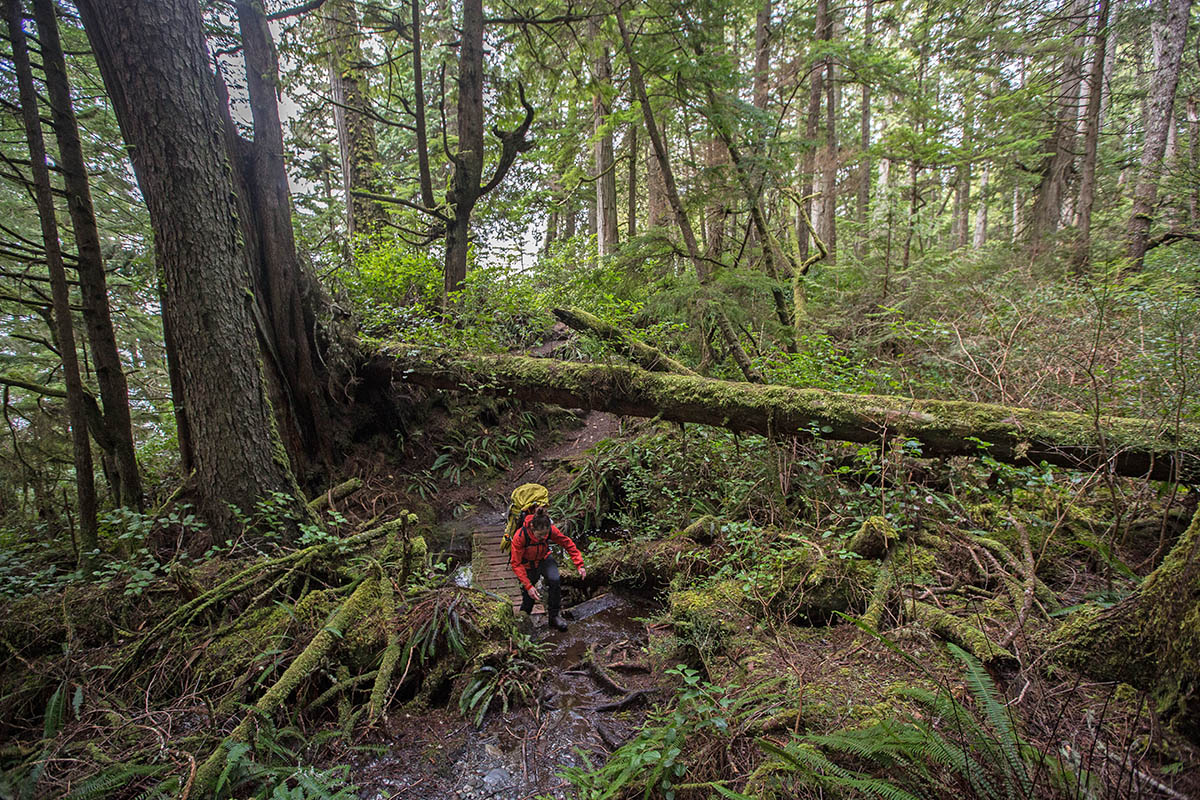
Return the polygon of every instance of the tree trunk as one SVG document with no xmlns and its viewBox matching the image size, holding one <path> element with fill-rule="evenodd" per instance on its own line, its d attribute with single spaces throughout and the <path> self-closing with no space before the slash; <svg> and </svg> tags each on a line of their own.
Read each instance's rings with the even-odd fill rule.
<svg viewBox="0 0 1200 800">
<path fill-rule="evenodd" d="M 626 134 L 627 148 L 629 152 L 629 159 L 627 193 L 627 236 L 630 240 L 635 237 L 637 232 L 637 210 L 638 206 L 637 199 L 638 191 L 637 164 L 639 155 L 638 146 L 637 127 L 636 123 L 631 123 Z"/>
<path fill-rule="evenodd" d="M 814 215 L 814 204 L 811 199 L 817 171 L 818 135 L 820 127 L 823 86 L 822 78 L 824 67 L 823 58 L 813 60 L 809 72 L 809 93 L 804 132 L 804 153 L 801 166 L 802 178 L 801 196 L 804 200 L 802 207 L 797 209 L 797 236 L 799 244 L 799 256 L 803 261 L 808 256 L 810 234 L 805 216 L 811 220 Z M 828 24 L 828 0 L 817 0 L 813 41 L 825 41 Z"/>
<path fill-rule="evenodd" d="M 1154 65 L 1144 141 L 1139 171 L 1133 198 L 1133 206 L 1128 224 L 1128 253 L 1136 268 L 1140 268 L 1146 251 L 1156 195 L 1160 162 L 1164 155 L 1169 127 L 1174 115 L 1174 105 L 1192 0 L 1165 0 L 1166 18 L 1162 25 L 1162 46 Z"/>
<path fill-rule="evenodd" d="M 294 240 L 291 202 L 277 94 L 278 64 L 274 43 L 260 0 L 236 0 L 235 5 L 246 65 L 247 89 L 253 124 L 253 140 L 235 139 L 239 157 L 241 213 L 252 286 L 262 322 L 257 329 L 264 346 L 272 403 L 285 445 L 298 473 L 305 474 L 314 462 L 331 462 L 332 456 L 327 399 L 323 388 L 327 378 L 317 356 L 315 307 L 324 295 L 315 278 L 298 258 Z"/>
<path fill-rule="evenodd" d="M 322 10 L 329 50 L 329 76 L 333 114 L 340 152 L 346 208 L 347 234 L 352 237 L 356 234 L 371 236 L 379 232 L 386 214 L 379 203 L 355 192 L 381 193 L 378 179 L 379 159 L 373 122 L 369 114 L 369 103 L 366 87 L 367 81 L 361 71 L 363 61 L 356 10 L 353 0 L 325 0 Z M 245 0 L 238 0 L 240 5 L 245 5 Z"/>
<path fill-rule="evenodd" d="M 59 166 L 62 173 L 78 256 L 78 272 L 85 325 L 103 410 L 103 422 L 113 468 L 112 481 L 116 504 L 141 511 L 143 504 L 143 493 L 133 438 L 127 384 L 116 342 L 110 311 L 100 240 L 77 123 L 72 103 L 53 0 L 34 0 L 34 11 L 41 43 L 46 85 L 59 152 Z"/>
<path fill-rule="evenodd" d="M 1036 193 L 1029 228 L 1030 239 L 1036 249 L 1042 239 L 1059 228 L 1064 201 L 1075 157 L 1075 136 L 1078 129 L 1079 108 L 1078 104 L 1082 62 L 1083 38 L 1087 30 L 1086 0 L 1073 0 L 1067 23 L 1076 29 L 1075 44 L 1063 58 L 1061 69 L 1063 78 L 1058 88 L 1058 108 L 1053 131 L 1043 148 L 1047 155 L 1041 167 L 1042 178 Z"/>
<path fill-rule="evenodd" d="M 238 209 L 229 172 L 224 127 L 206 49 L 200 8 L 191 0 L 160 0 L 152 5 L 135 0 L 80 0 L 78 5 L 120 123 L 151 218 L 157 259 L 164 276 L 164 313 L 169 316 L 178 356 L 183 393 L 194 443 L 195 483 L 199 510 L 223 535 L 237 524 L 230 504 L 250 514 L 258 501 L 281 492 L 295 521 L 308 515 L 274 426 L 256 350 L 247 258 L 237 220 Z M 284 534 L 296 533 L 293 521 Z"/>
<path fill-rule="evenodd" d="M 770 61 L 770 23 L 772 12 L 772 0 L 763 0 L 756 15 L 755 32 L 755 55 L 752 98 L 753 105 L 760 111 L 766 111 L 769 95 Z"/>
<path fill-rule="evenodd" d="M 855 241 L 855 256 L 860 259 L 865 255 L 868 236 L 868 214 L 870 195 L 871 171 L 870 142 L 871 110 L 871 87 L 868 81 L 863 81 L 862 88 L 860 119 L 860 160 L 857 191 L 857 219 L 859 231 Z M 864 32 L 864 50 L 869 56 L 873 42 L 873 24 L 874 0 L 867 0 L 865 9 Z"/>
<path fill-rule="evenodd" d="M 1109 609 L 1090 609 L 1079 612 L 1056 635 L 1065 646 L 1057 651 L 1057 658 L 1092 678 L 1105 681 L 1118 681 L 1151 693 L 1157 702 L 1157 711 L 1175 724 L 1183 734 L 1194 740 L 1200 735 L 1200 510 L 1162 563 L 1139 586 L 1134 593 Z"/>
<path fill-rule="evenodd" d="M 622 12 L 617 7 L 616 16 L 622 39 L 623 47 L 630 64 L 630 77 L 643 113 L 643 118 L 662 177 L 665 194 L 673 211 L 691 261 L 701 284 L 706 286 L 710 277 L 709 267 L 702 259 L 692 226 L 678 194 L 664 144 L 653 116 L 640 68 L 634 55 Z M 753 382 L 761 382 L 762 378 L 745 352 L 723 308 L 716 302 L 710 302 L 710 306 L 719 330 L 731 355 L 747 379 Z"/>
<path fill-rule="evenodd" d="M 449 201 L 453 222 L 449 225 L 446 243 L 444 291 L 447 295 L 460 289 L 466 277 L 470 215 L 478 198 L 478 188 L 482 180 L 484 135 L 483 102 L 483 17 L 482 0 L 464 0 L 462 26 L 459 48 L 458 99 L 457 104 L 458 149 L 454 159 L 454 174 Z"/>
<path fill-rule="evenodd" d="M 836 264 L 837 240 L 836 215 L 837 211 L 837 174 L 839 163 L 837 136 L 836 113 L 839 105 L 840 89 L 837 76 L 837 66 L 831 54 L 825 58 L 825 105 L 824 144 L 819 157 L 821 175 L 820 218 L 817 229 L 827 251 L 826 258 L 829 264 Z M 834 39 L 834 32 L 837 25 L 827 7 L 824 39 L 831 44 Z"/>
<path fill-rule="evenodd" d="M 604 89 L 611 85 L 612 79 L 608 48 L 599 40 L 600 30 L 598 20 L 594 16 L 588 22 L 588 40 L 595 50 L 592 69 L 595 86 L 592 99 L 593 107 L 594 166 L 596 175 L 597 240 L 599 257 L 603 258 L 614 252 L 618 239 L 616 178 L 613 136 L 606 124 L 610 111 L 603 94 Z"/>
<path fill-rule="evenodd" d="M 976 211 L 973 240 L 972 244 L 974 249 L 981 249 L 986 242 L 988 219 L 988 199 L 987 195 L 990 176 L 990 162 L 985 162 L 981 174 L 977 209 Z"/>
<path fill-rule="evenodd" d="M 958 401 L 942 401 L 892 396 L 843 394 L 823 390 L 759 385 L 644 371 L 634 367 L 588 364 L 518 356 L 481 356 L 434 350 L 418 351 L 405 344 L 370 360 L 366 370 L 373 380 L 393 380 L 440 389 L 487 392 L 631 416 L 656 417 L 675 422 L 693 422 L 764 435 L 810 435 L 817 430 L 822 438 L 876 444 L 890 435 L 919 439 L 924 457 L 980 455 L 980 438 L 989 444 L 985 453 L 998 461 L 1021 464 L 1047 463 L 1073 468 L 1110 470 L 1118 475 L 1200 483 L 1200 425 L 1189 423 L 1163 431 L 1159 421 L 1106 416 L 1097 421 L 1091 415 Z"/>
<path fill-rule="evenodd" d="M 1200 175 L 1200 104 L 1197 97 L 1188 97 L 1186 109 L 1189 135 L 1189 174 L 1194 175 Z M 1189 226 L 1194 227 L 1200 225 L 1200 180 L 1195 180 L 1188 196 L 1188 206 Z"/>
<path fill-rule="evenodd" d="M 80 529 L 79 564 L 89 575 L 94 565 L 94 552 L 98 549 L 97 504 L 84 394 L 78 363 L 68 287 L 58 233 L 54 201 L 29 53 L 24 30 L 21 0 L 7 0 L 6 13 L 14 70 L 17 78 L 21 111 L 28 145 L 30 167 L 52 293 L 53 317 L 57 342 L 62 360 L 73 449 L 76 489 Z"/>
<path fill-rule="evenodd" d="M 1105 77 L 1104 70 L 1108 31 L 1109 0 L 1100 0 L 1097 12 L 1096 29 L 1093 42 L 1084 131 L 1084 153 L 1081 169 L 1078 216 L 1078 236 L 1072 265 L 1078 272 L 1085 268 L 1089 259 L 1092 212 L 1095 196 L 1095 181 L 1100 128 L 1101 94 Z"/>
</svg>

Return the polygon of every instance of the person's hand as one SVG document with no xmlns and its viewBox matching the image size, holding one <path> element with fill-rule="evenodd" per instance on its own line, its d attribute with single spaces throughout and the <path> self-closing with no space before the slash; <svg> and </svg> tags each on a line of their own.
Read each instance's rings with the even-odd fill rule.
<svg viewBox="0 0 1200 800">
<path fill-rule="evenodd" d="M 541 599 L 539 594 L 535 588 L 531 587 L 527 592 L 527 593 L 532 599 L 535 603 L 540 603 Z"/>
<path fill-rule="evenodd" d="M 578 574 L 581 579 L 586 579 L 587 572 L 585 567 L 580 567 L 578 570 Z"/>
</svg>

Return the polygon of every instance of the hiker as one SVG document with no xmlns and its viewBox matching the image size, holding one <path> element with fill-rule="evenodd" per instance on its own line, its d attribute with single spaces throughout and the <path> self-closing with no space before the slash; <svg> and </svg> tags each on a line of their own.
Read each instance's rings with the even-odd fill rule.
<svg viewBox="0 0 1200 800">
<path fill-rule="evenodd" d="M 552 524 L 545 508 L 538 506 L 532 514 L 528 514 L 513 536 L 511 546 L 511 566 L 522 586 L 522 598 L 521 611 L 527 614 L 531 613 L 535 603 L 542 601 L 534 585 L 540 577 L 544 577 L 548 587 L 548 621 L 550 626 L 561 631 L 567 630 L 568 624 L 559 618 L 561 606 L 561 581 L 557 562 L 550 552 L 549 546 L 551 542 L 562 545 L 567 551 L 581 578 L 586 578 L 586 571 L 581 553 L 572 540 Z"/>
</svg>

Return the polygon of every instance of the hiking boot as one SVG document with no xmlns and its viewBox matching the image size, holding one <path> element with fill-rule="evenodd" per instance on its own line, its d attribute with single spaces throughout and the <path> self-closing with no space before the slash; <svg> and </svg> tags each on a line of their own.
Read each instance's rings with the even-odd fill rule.
<svg viewBox="0 0 1200 800">
<path fill-rule="evenodd" d="M 568 624 L 556 615 L 551 615 L 548 620 L 548 626 L 559 631 L 566 631 L 568 628 Z"/>
</svg>

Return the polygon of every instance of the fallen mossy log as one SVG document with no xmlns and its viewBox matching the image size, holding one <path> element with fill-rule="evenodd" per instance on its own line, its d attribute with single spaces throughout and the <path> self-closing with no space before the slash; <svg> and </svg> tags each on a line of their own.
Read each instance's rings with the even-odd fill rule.
<svg viewBox="0 0 1200 800">
<path fill-rule="evenodd" d="M 615 350 L 644 369 L 654 372 L 663 372 L 697 377 L 697 373 L 653 347 L 635 339 L 614 326 L 585 311 L 573 308 L 555 308 L 552 312 L 561 322 L 578 331 L 594 335 L 612 345 Z"/>
<path fill-rule="evenodd" d="M 1088 415 L 969 402 L 837 393 L 824 390 L 761 385 L 651 372 L 633 367 L 585 364 L 519 356 L 481 356 L 406 345 L 390 345 L 364 365 L 364 378 L 381 382 L 391 380 L 438 389 L 512 395 L 525 400 L 682 422 L 693 422 L 769 436 L 786 435 L 811 436 L 870 444 L 900 435 L 920 441 L 925 457 L 978 456 L 982 448 L 997 461 L 1020 464 L 1048 463 L 1074 469 L 1106 469 L 1118 475 L 1200 484 L 1200 424 L 1166 425 L 1156 420 Z"/>
<path fill-rule="evenodd" d="M 333 487 L 310 500 L 307 505 L 310 511 L 317 512 L 333 507 L 334 505 L 362 488 L 364 484 L 361 478 L 354 477 L 347 480 Z"/>
</svg>

